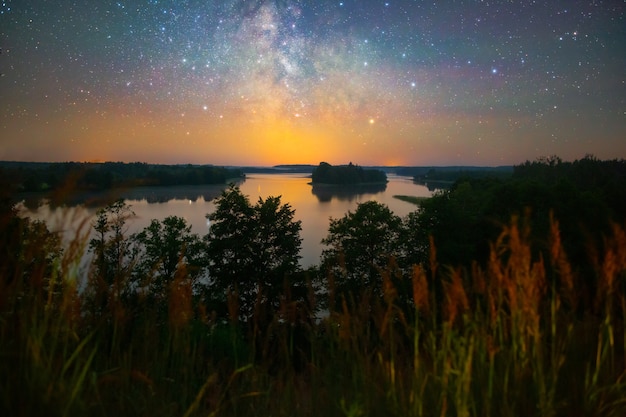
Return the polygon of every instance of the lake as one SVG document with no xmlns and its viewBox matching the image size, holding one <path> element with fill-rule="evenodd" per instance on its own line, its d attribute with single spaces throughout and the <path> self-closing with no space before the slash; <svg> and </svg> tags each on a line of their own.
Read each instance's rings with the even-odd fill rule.
<svg viewBox="0 0 626 417">
<path fill-rule="evenodd" d="M 354 211 L 359 203 L 373 201 L 385 204 L 397 215 L 404 216 L 417 209 L 415 205 L 396 199 L 393 195 L 405 195 L 427 197 L 433 194 L 425 186 L 414 184 L 411 178 L 388 174 L 388 184 L 349 187 L 311 186 L 309 174 L 249 174 L 239 185 L 243 193 L 249 197 L 252 204 L 256 203 L 259 197 L 280 196 L 283 204 L 288 203 L 295 211 L 294 219 L 302 221 L 302 245 L 300 265 L 304 267 L 318 264 L 323 247 L 320 242 L 327 235 L 330 218 L 342 218 L 348 211 Z M 136 215 L 128 224 L 128 234 L 139 231 L 148 225 L 152 219 L 161 220 L 170 215 L 182 217 L 192 226 L 192 232 L 204 236 L 208 230 L 206 214 L 215 211 L 213 199 L 220 195 L 225 185 L 210 185 L 204 186 L 154 187 L 139 187 L 121 192 L 116 197 L 124 198 Z M 47 203 L 41 204 L 25 201 L 19 203 L 17 207 L 21 215 L 46 221 L 50 230 L 62 232 L 66 238 L 73 237 L 83 221 L 88 227 L 100 207 L 92 194 L 72 196 L 72 205 L 55 206 Z"/>
</svg>

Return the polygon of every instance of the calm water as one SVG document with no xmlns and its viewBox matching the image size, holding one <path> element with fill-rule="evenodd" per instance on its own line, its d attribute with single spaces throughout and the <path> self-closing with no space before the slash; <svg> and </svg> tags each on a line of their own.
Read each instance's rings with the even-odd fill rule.
<svg viewBox="0 0 626 417">
<path fill-rule="evenodd" d="M 373 200 L 385 204 L 397 215 L 404 216 L 417 208 L 413 205 L 392 197 L 396 195 L 428 196 L 432 194 L 426 187 L 414 184 L 411 178 L 388 175 L 389 182 L 385 186 L 359 187 L 349 189 L 332 187 L 314 187 L 309 184 L 310 178 L 305 174 L 249 174 L 245 180 L 239 184 L 243 193 L 248 196 L 254 205 L 259 197 L 280 196 L 282 204 L 289 203 L 295 211 L 295 220 L 302 220 L 302 236 L 301 265 L 305 267 L 318 263 L 323 247 L 319 242 L 328 234 L 329 218 L 341 218 L 349 211 L 354 211 L 359 203 Z M 224 186 L 183 186 L 179 187 L 140 187 L 120 194 L 132 208 L 136 215 L 128 224 L 128 233 L 139 231 L 148 225 L 152 219 L 161 220 L 168 216 L 173 215 L 185 218 L 192 227 L 192 232 L 202 235 L 207 233 L 208 227 L 205 215 L 215 210 L 213 199 L 219 196 Z M 81 223 L 85 221 L 87 226 L 101 206 L 93 203 L 90 196 L 79 196 L 77 202 L 86 201 L 88 203 L 71 206 L 54 207 L 48 204 L 44 204 L 36 208 L 30 208 L 32 204 L 22 202 L 17 206 L 22 215 L 47 221 L 50 230 L 61 231 L 67 236 L 74 236 Z"/>
</svg>

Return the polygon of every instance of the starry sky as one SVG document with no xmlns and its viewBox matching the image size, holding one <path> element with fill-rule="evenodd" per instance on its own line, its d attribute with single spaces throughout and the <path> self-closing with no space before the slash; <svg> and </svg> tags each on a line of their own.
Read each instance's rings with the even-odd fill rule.
<svg viewBox="0 0 626 417">
<path fill-rule="evenodd" d="M 626 158 L 626 1 L 552 0 L 548 1 L 292 0 L 104 0 L 94 1 L 0 0 L 0 160 L 47 161 L 129 161 L 231 165 L 270 165 L 286 163 L 352 162 L 363 165 L 508 165 L 553 155 L 569 161 L 591 154 L 600 159 Z"/>
</svg>

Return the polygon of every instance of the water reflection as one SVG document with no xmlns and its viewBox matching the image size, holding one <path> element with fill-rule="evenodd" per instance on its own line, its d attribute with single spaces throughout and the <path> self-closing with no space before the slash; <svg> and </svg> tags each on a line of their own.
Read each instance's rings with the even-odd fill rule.
<svg viewBox="0 0 626 417">
<path fill-rule="evenodd" d="M 115 190 L 99 192 L 80 192 L 62 190 L 48 193 L 20 193 L 16 195 L 17 201 L 14 203 L 18 203 L 25 208 L 33 211 L 37 210 L 44 206 L 47 206 L 53 209 L 64 207 L 71 207 L 82 206 L 92 208 L 103 207 L 123 197 L 120 190 Z"/>
<path fill-rule="evenodd" d="M 210 201 L 214 199 L 220 195 L 225 186 L 221 184 L 219 185 L 189 186 L 185 187 L 147 187 L 137 188 L 126 192 L 120 197 L 129 200 L 144 200 L 149 203 L 165 203 L 174 200 L 185 200 L 195 202 L 199 200 Z"/>
<path fill-rule="evenodd" d="M 354 211 L 359 204 L 371 200 L 387 205 L 396 215 L 404 216 L 418 208 L 414 205 L 398 199 L 394 195 L 426 197 L 432 194 L 426 187 L 413 183 L 412 178 L 388 175 L 389 183 L 356 187 L 312 187 L 310 175 L 302 174 L 250 174 L 239 185 L 243 194 L 249 197 L 253 205 L 261 198 L 281 196 L 281 203 L 290 205 L 295 211 L 294 219 L 302 221 L 301 236 L 303 240 L 300 263 L 304 267 L 318 263 L 323 248 L 320 242 L 327 235 L 330 219 L 343 217 L 348 211 Z M 50 201 L 42 203 L 41 194 L 25 200 L 16 207 L 22 216 L 46 220 L 51 230 L 62 232 L 72 237 L 81 220 L 88 227 L 93 220 L 98 209 L 105 206 L 96 202 L 124 198 L 136 215 L 129 222 L 128 234 L 135 233 L 148 226 L 152 219 L 162 220 L 168 216 L 173 215 L 184 218 L 192 227 L 192 232 L 204 236 L 208 231 L 206 215 L 216 210 L 214 200 L 227 185 L 211 185 L 207 186 L 146 187 L 122 190 L 114 194 L 99 194 L 75 195 L 69 200 L 57 205 Z"/>
<path fill-rule="evenodd" d="M 125 189 L 118 189 L 100 192 L 46 193 L 25 193 L 18 196 L 22 206 L 29 210 L 36 210 L 46 204 L 52 208 L 83 206 L 91 208 L 101 208 L 120 199 L 128 201 L 145 201 L 150 204 L 165 203 L 174 200 L 182 200 L 194 202 L 199 201 L 211 201 L 220 195 L 225 187 L 224 183 L 215 185 L 202 185 L 169 187 L 165 186 L 140 187 Z M 241 184 L 244 180 L 238 180 L 235 184 Z"/>
<path fill-rule="evenodd" d="M 355 185 L 327 185 L 311 184 L 311 191 L 313 195 L 315 195 L 320 203 L 329 203 L 334 198 L 338 200 L 351 202 L 357 200 L 366 195 L 374 195 L 385 192 L 387 186 L 386 182 L 379 184 Z"/>
</svg>

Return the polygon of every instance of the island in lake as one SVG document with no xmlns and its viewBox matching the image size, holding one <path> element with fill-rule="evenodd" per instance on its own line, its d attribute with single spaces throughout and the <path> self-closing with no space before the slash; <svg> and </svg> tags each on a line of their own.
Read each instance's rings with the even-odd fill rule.
<svg viewBox="0 0 626 417">
<path fill-rule="evenodd" d="M 354 185 L 377 184 L 387 184 L 387 177 L 385 171 L 374 169 L 365 169 L 357 165 L 351 164 L 334 166 L 325 162 L 321 162 L 312 172 L 312 180 L 311 184 L 316 185 Z"/>
</svg>

